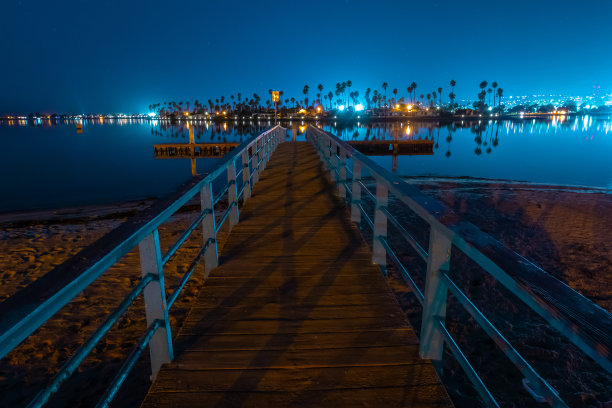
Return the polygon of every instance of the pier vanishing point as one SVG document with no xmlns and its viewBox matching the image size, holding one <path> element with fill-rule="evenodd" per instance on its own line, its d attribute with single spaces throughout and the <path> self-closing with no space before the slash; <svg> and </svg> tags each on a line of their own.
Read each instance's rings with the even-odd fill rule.
<svg viewBox="0 0 612 408">
<path fill-rule="evenodd" d="M 140 280 L 121 304 L 29 404 L 42 407 L 67 377 L 74 374 L 81 362 L 138 296 L 144 295 L 147 323 L 141 339 L 99 400 L 98 407 L 108 406 L 143 351 L 150 350 L 152 382 L 142 407 L 357 407 L 452 407 L 452 403 L 440 379 L 444 348 L 456 359 L 486 406 L 499 407 L 494 391 L 489 389 L 444 323 L 448 297 L 453 296 L 519 370 L 525 379 L 512 386 L 525 389 L 538 401 L 557 407 L 567 406 L 555 389 L 527 362 L 453 280 L 451 251 L 461 251 L 606 371 L 611 372 L 611 315 L 556 279 L 387 170 L 378 165 L 353 146 L 313 126 L 308 126 L 305 142 L 287 141 L 285 128 L 277 126 L 240 145 L 231 146 L 210 174 L 196 177 L 171 196 L 165 198 L 0 304 L 0 358 L 7 354 L 129 251 L 138 246 L 141 263 Z M 164 286 L 164 266 L 196 228 L 203 232 L 202 247 L 178 285 L 170 289 Z M 202 210 L 177 241 L 162 254 L 158 227 L 194 198 L 198 198 Z M 170 327 L 169 318 L 173 305 L 199 263 L 204 263 L 206 277 L 182 327 Z M 403 278 L 422 308 L 420 331 L 413 330 L 386 280 L 390 269 Z M 426 263 L 425 284 L 420 285 L 398 255 L 397 239 Z M 415 213 L 427 226 L 425 243 L 395 212 L 398 205 Z M 224 225 L 230 233 L 222 246 L 217 236 Z"/>
</svg>

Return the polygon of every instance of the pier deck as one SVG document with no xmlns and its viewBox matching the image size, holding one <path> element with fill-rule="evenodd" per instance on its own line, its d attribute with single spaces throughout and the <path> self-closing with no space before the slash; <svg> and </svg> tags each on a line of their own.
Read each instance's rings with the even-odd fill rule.
<svg viewBox="0 0 612 408">
<path fill-rule="evenodd" d="M 235 226 L 220 254 L 220 266 L 211 272 L 175 341 L 175 360 L 163 366 L 143 403 L 143 407 L 189 407 L 205 405 L 209 407 L 256 406 L 329 407 L 356 406 L 399 407 L 448 407 L 452 405 L 430 361 L 419 358 L 417 337 L 407 321 L 378 267 L 371 263 L 371 254 L 325 172 L 311 144 L 296 142 L 280 144 L 253 190 L 253 195 L 240 212 L 240 223 Z"/>
</svg>

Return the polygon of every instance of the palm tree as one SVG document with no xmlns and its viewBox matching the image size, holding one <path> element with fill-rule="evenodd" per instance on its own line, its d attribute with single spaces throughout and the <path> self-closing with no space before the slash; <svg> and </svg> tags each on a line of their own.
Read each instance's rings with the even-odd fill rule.
<svg viewBox="0 0 612 408">
<path fill-rule="evenodd" d="M 394 88 L 392 92 L 393 92 L 394 96 L 394 102 L 395 102 L 397 98 L 397 94 L 398 92 L 397 88 Z"/>
<path fill-rule="evenodd" d="M 365 94 L 366 102 L 368 110 L 369 108 L 370 110 L 370 98 L 371 88 L 367 88 Z"/>
<path fill-rule="evenodd" d="M 305 104 L 308 105 L 308 100 L 309 86 L 307 85 L 305 85 L 302 92 L 305 96 Z"/>
<path fill-rule="evenodd" d="M 350 80 L 349 79 L 346 83 L 347 88 L 348 86 L 349 92 L 349 96 L 350 94 L 350 89 L 352 86 L 352 81 Z"/>
<path fill-rule="evenodd" d="M 436 96 L 437 98 L 437 94 L 434 90 L 432 93 L 433 103 L 435 106 Z"/>
<path fill-rule="evenodd" d="M 451 88 L 451 92 L 454 92 L 455 84 L 456 86 L 456 82 L 454 79 L 450 81 L 450 85 L 452 89 Z"/>
<path fill-rule="evenodd" d="M 440 108 L 442 104 L 442 89 L 443 91 L 442 87 L 438 87 L 439 102 Z"/>
<path fill-rule="evenodd" d="M 416 99 L 416 95 L 415 91 L 417 87 L 417 83 L 416 82 L 412 82 L 410 86 L 412 88 L 413 96 L 414 94 L 413 100 L 413 104 L 415 99 Z"/>
<path fill-rule="evenodd" d="M 387 82 L 383 82 L 382 87 L 384 89 L 385 93 L 384 97 L 384 101 L 386 104 L 387 98 L 386 93 L 388 85 L 388 83 Z"/>
<path fill-rule="evenodd" d="M 327 95 L 330 102 L 330 110 L 332 109 L 333 99 L 333 92 L 331 91 L 329 91 Z"/>
<path fill-rule="evenodd" d="M 501 114 L 502 112 L 501 103 L 501 99 L 503 95 L 503 90 L 502 88 L 498 88 L 497 91 L 498 100 L 498 104 L 500 111 Z"/>
<path fill-rule="evenodd" d="M 410 85 L 407 89 L 407 91 L 409 94 L 410 99 L 411 103 L 413 103 L 412 96 L 412 88 Z"/>
<path fill-rule="evenodd" d="M 493 81 L 491 85 L 492 85 L 493 90 L 494 106 L 495 108 L 495 101 L 496 89 L 498 85 L 499 84 L 495 81 Z"/>
<path fill-rule="evenodd" d="M 493 91 L 491 87 L 490 86 L 487 90 L 487 92 L 489 95 L 488 94 L 489 100 L 489 105 L 491 105 L 491 95 L 492 91 Z"/>
<path fill-rule="evenodd" d="M 422 94 L 420 94 L 420 99 L 423 100 L 425 96 Z"/>
<path fill-rule="evenodd" d="M 291 101 L 293 104 L 294 109 L 295 107 L 295 98 L 293 97 L 291 97 Z"/>
<path fill-rule="evenodd" d="M 431 102 L 430 102 L 432 95 L 428 93 L 426 96 L 428 101 L 430 104 L 431 107 Z"/>
<path fill-rule="evenodd" d="M 449 97 L 451 105 L 451 109 L 454 108 L 454 101 L 456 96 L 454 92 L 450 92 L 449 95 Z"/>
<path fill-rule="evenodd" d="M 318 89 L 321 94 L 323 90 L 323 88 L 324 88 L 322 84 L 318 84 L 317 89 Z M 322 104 L 322 102 L 323 101 L 319 100 L 319 103 Z"/>
</svg>

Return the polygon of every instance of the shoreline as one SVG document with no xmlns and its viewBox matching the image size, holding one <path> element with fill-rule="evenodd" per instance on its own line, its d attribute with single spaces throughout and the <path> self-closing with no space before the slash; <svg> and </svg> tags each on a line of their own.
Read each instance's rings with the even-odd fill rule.
<svg viewBox="0 0 612 408">
<path fill-rule="evenodd" d="M 80 223 L 106 219 L 112 219 L 128 217 L 147 208 L 155 202 L 158 198 L 146 198 L 106 204 L 78 205 L 44 209 L 20 210 L 16 211 L 0 212 L 0 228 L 34 225 L 39 224 L 53 224 L 68 221 L 72 223 Z M 612 188 L 583 185 L 576 185 L 545 183 L 516 180 L 482 178 L 467 176 L 451 176 L 421 175 L 419 176 L 398 176 L 408 183 L 417 187 L 442 184 L 454 185 L 448 190 L 470 190 L 486 188 L 497 190 L 503 189 L 512 190 L 562 192 L 570 192 L 584 194 L 603 194 L 612 195 Z M 185 212 L 185 207 L 178 211 Z M 197 203 L 193 200 L 192 205 Z"/>
<path fill-rule="evenodd" d="M 446 112 L 441 115 L 409 114 L 377 116 L 363 114 L 357 115 L 358 112 L 334 114 L 328 110 L 328 115 L 319 117 L 320 114 L 315 116 L 303 115 L 298 113 L 277 118 L 279 122 L 288 122 L 298 120 L 306 122 L 337 121 L 358 123 L 404 121 L 435 121 L 446 123 L 465 121 L 492 120 L 505 120 L 520 121 L 538 119 L 548 120 L 561 117 L 565 118 L 586 116 L 601 117 L 607 117 L 612 116 L 612 112 L 571 112 L 563 114 L 555 113 L 534 113 L 491 115 L 486 113 L 482 114 L 460 115 Z M 274 120 L 274 114 L 267 112 L 255 112 L 247 114 L 233 114 L 198 117 L 191 116 L 187 117 L 182 116 L 172 117 L 141 117 L 137 116 L 115 117 L 105 117 L 104 120 L 120 120 L 163 121 L 172 123 L 205 121 L 218 123 L 230 121 L 249 120 Z M 57 118 L 55 124 L 72 124 L 76 121 L 99 121 L 99 114 L 91 117 L 79 118 Z M 13 122 L 19 119 L 0 117 L 0 122 Z M 29 125 L 34 123 L 35 118 L 26 118 L 18 120 L 24 120 Z"/>
<path fill-rule="evenodd" d="M 12 211 L 0 213 L 0 228 L 6 227 L 25 226 L 33 224 L 53 224 L 68 221 L 75 223 L 79 223 L 86 222 L 108 218 L 110 219 L 128 217 L 150 206 L 156 200 L 152 198 L 140 200 L 133 200 L 111 204 L 73 206 L 69 206 L 49 209 L 38 209 L 19 211 Z"/>
</svg>

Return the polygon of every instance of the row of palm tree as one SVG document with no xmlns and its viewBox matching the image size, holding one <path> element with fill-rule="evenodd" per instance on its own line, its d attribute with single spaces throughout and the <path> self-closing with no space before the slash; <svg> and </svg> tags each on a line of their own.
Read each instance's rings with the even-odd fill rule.
<svg viewBox="0 0 612 408">
<path fill-rule="evenodd" d="M 270 97 L 262 103 L 262 98 L 256 93 L 244 98 L 242 93 L 231 94 L 228 100 L 224 96 L 214 99 L 208 99 L 206 103 L 201 103 L 196 99 L 193 103 L 180 101 L 165 101 L 149 105 L 149 110 L 164 116 L 213 112 L 218 113 L 248 113 L 268 111 L 274 108 L 272 101 L 272 89 L 268 89 Z M 425 107 L 452 110 L 458 107 L 455 91 L 456 81 L 452 79 L 449 83 L 450 89 L 447 102 L 443 99 L 443 86 L 438 87 L 430 92 L 417 95 L 417 83 L 412 81 L 406 89 L 407 95 L 398 97 L 399 92 L 398 88 L 393 88 L 391 92 L 393 96 L 388 98 L 389 83 L 385 82 L 381 84 L 382 90 L 367 88 L 364 94 L 367 109 L 391 109 L 400 104 L 408 104 L 421 108 Z M 310 86 L 306 84 L 302 90 L 303 98 L 298 100 L 294 97 L 283 98 L 285 91 L 279 91 L 280 99 L 276 106 L 281 109 L 299 109 L 319 106 L 327 110 L 332 110 L 344 106 L 349 108 L 358 105 L 360 93 L 356 90 L 351 90 L 353 84 L 351 80 L 335 83 L 335 90 L 324 93 L 324 84 L 317 84 L 316 98 L 310 98 Z M 483 111 L 490 107 L 493 98 L 492 108 L 499 111 L 504 90 L 495 82 L 491 82 L 491 88 L 486 80 L 479 83 L 480 91 L 477 96 L 477 101 L 473 103 L 473 107 Z"/>
<path fill-rule="evenodd" d="M 489 85 L 487 81 L 482 81 L 479 86 L 481 90 L 478 94 L 478 101 L 473 103 L 474 109 L 484 110 L 488 107 L 490 107 L 494 110 L 496 110 L 496 96 L 498 100 L 497 106 L 500 107 L 501 105 L 501 99 L 503 95 L 504 90 L 500 87 L 498 89 L 498 82 L 493 81 L 490 88 L 486 89 L 488 85 Z M 488 93 L 488 105 L 484 103 Z M 491 106 L 491 96 L 493 96 L 493 106 Z"/>
</svg>

